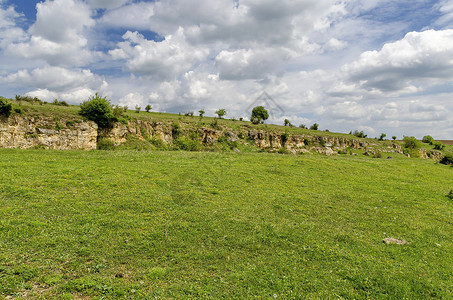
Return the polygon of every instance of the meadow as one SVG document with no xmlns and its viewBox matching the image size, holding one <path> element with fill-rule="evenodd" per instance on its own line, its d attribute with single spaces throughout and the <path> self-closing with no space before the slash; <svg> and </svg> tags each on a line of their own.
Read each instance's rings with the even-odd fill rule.
<svg viewBox="0 0 453 300">
<path fill-rule="evenodd" d="M 453 292 L 453 201 L 446 196 L 453 187 L 453 168 L 430 160 L 412 159 L 396 154 L 392 160 L 357 156 L 286 155 L 267 153 L 222 153 L 167 151 L 66 151 L 0 149 L 0 299 L 182 299 L 189 298 L 340 299 L 451 299 Z M 406 240 L 406 245 L 384 244 L 383 239 L 389 237 Z"/>
</svg>

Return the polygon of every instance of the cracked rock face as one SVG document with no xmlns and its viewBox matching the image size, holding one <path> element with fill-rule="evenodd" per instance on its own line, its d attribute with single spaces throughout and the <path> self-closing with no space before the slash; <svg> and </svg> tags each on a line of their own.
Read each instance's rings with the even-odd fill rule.
<svg viewBox="0 0 453 300">
<path fill-rule="evenodd" d="M 66 122 L 71 120 L 62 119 L 57 122 L 53 118 L 39 117 L 33 117 L 11 116 L 12 117 L 0 119 L 0 148 L 19 148 L 26 149 L 36 147 L 42 147 L 47 149 L 64 150 L 71 150 L 82 149 L 87 150 L 96 149 L 98 127 L 96 123 L 89 121 Z"/>
</svg>

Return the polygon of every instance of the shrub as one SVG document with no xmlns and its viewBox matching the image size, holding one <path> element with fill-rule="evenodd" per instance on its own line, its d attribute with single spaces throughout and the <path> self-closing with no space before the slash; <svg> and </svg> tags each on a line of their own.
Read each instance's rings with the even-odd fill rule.
<svg viewBox="0 0 453 300">
<path fill-rule="evenodd" d="M 312 130 L 318 130 L 319 126 L 319 124 L 315 123 L 309 128 Z"/>
<path fill-rule="evenodd" d="M 136 113 L 140 113 L 141 107 L 138 105 L 135 106 L 135 111 Z"/>
<path fill-rule="evenodd" d="M 453 165 L 453 153 L 447 153 L 440 161 L 441 164 L 449 165 Z"/>
<path fill-rule="evenodd" d="M 307 129 L 306 125 L 305 124 L 301 124 L 300 123 L 299 128 L 306 129 Z"/>
<path fill-rule="evenodd" d="M 429 135 L 427 135 L 422 138 L 422 142 L 425 143 L 432 145 L 434 141 L 433 137 Z"/>
<path fill-rule="evenodd" d="M 417 139 L 415 137 L 411 136 L 412 137 L 405 136 L 403 140 L 404 141 L 404 145 L 403 146 L 408 149 L 417 149 L 419 147 L 419 143 Z"/>
<path fill-rule="evenodd" d="M 69 106 L 69 104 L 65 101 L 60 101 L 57 99 L 55 99 L 52 103 L 53 105 L 64 106 Z"/>
<path fill-rule="evenodd" d="M 451 200 L 453 200 L 453 190 L 450 190 L 449 194 L 447 194 L 447 197 Z"/>
<path fill-rule="evenodd" d="M 386 135 L 385 133 L 382 133 L 379 138 L 380 141 L 383 141 L 385 139 Z"/>
<path fill-rule="evenodd" d="M 145 108 L 146 112 L 149 112 L 152 108 L 152 107 L 149 103 Z"/>
<path fill-rule="evenodd" d="M 171 124 L 172 132 L 172 137 L 175 141 L 178 138 L 181 133 L 180 127 L 179 123 L 174 122 Z"/>
<path fill-rule="evenodd" d="M 224 109 L 220 109 L 215 112 L 218 116 L 219 120 L 220 119 L 224 116 L 226 115 L 226 110 Z"/>
<path fill-rule="evenodd" d="M 282 144 L 284 147 L 289 139 L 289 134 L 290 133 L 286 132 L 282 134 L 281 135 Z"/>
<path fill-rule="evenodd" d="M 24 113 L 24 112 L 23 108 L 19 106 L 19 107 L 14 108 L 14 112 L 18 114 L 23 115 Z"/>
<path fill-rule="evenodd" d="M 353 135 L 360 138 L 365 138 L 368 136 L 363 132 L 365 131 L 360 131 L 360 132 L 357 130 L 356 130 L 351 134 Z"/>
<path fill-rule="evenodd" d="M 12 111 L 12 104 L 8 102 L 8 100 L 0 97 L 0 115 L 5 115 L 3 116 L 9 117 Z"/>
<path fill-rule="evenodd" d="M 253 124 L 257 124 L 262 123 L 269 118 L 269 114 L 267 110 L 262 106 L 258 106 L 254 108 L 253 108 L 251 116 L 251 119 L 250 119 Z"/>
<path fill-rule="evenodd" d="M 190 139 L 185 137 L 181 137 L 176 140 L 176 144 L 177 148 L 178 149 L 186 151 L 200 151 L 202 150 L 202 146 L 200 142 L 197 140 Z"/>
<path fill-rule="evenodd" d="M 439 150 L 442 151 L 445 147 L 446 146 L 439 141 L 435 141 L 437 142 L 433 142 L 434 148 L 435 150 Z"/>
<path fill-rule="evenodd" d="M 100 139 L 97 144 L 97 149 L 100 150 L 114 150 L 115 148 L 115 144 L 112 140 L 106 139 Z"/>
<path fill-rule="evenodd" d="M 99 127 L 104 128 L 109 127 L 114 118 L 112 107 L 109 100 L 104 97 L 102 97 L 96 93 L 94 96 L 90 97 L 88 101 L 84 101 L 80 106 L 79 114 L 88 119 L 89 120 L 96 122 Z"/>
<path fill-rule="evenodd" d="M 394 141 L 398 138 L 396 136 L 392 136 L 392 138 Z"/>
</svg>

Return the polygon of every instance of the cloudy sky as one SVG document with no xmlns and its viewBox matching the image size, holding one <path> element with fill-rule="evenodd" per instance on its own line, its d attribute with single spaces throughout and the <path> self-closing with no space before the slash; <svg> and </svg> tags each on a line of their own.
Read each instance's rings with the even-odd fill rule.
<svg viewBox="0 0 453 300">
<path fill-rule="evenodd" d="M 108 97 L 114 104 L 126 105 L 130 108 L 152 104 L 153 110 L 173 113 L 203 110 L 212 116 L 217 108 L 226 108 L 228 118 L 249 117 L 249 106 L 263 104 L 256 100 L 265 90 L 279 107 L 271 101 L 272 123 L 281 124 L 286 117 L 295 125 L 319 123 L 321 130 L 344 132 L 363 129 L 371 138 L 386 132 L 387 137 L 409 135 L 420 137 L 429 134 L 438 139 L 453 139 L 453 0 L 172 0 L 150 1 L 128 0 L 0 0 L 0 95 L 12 98 L 15 94 L 36 96 L 49 102 L 56 98 L 78 105 L 96 92 Z"/>
</svg>

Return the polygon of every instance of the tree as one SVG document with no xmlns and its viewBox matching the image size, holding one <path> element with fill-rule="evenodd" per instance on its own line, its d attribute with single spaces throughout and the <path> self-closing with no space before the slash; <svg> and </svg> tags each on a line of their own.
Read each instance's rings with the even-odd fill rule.
<svg viewBox="0 0 453 300">
<path fill-rule="evenodd" d="M 251 120 L 253 124 L 265 123 L 263 122 L 269 118 L 269 116 L 268 111 L 262 106 L 258 106 L 254 108 L 253 108 L 250 121 Z"/>
<path fill-rule="evenodd" d="M 223 119 L 221 118 L 227 114 L 225 109 L 218 109 L 215 113 L 217 114 L 219 119 Z"/>
<path fill-rule="evenodd" d="M 422 142 L 425 143 L 432 145 L 434 141 L 433 137 L 429 135 L 427 135 L 423 137 Z"/>
<path fill-rule="evenodd" d="M 199 116 L 202 117 L 204 116 L 205 112 L 204 110 L 199 110 L 198 113 L 199 111 Z"/>
<path fill-rule="evenodd" d="M 140 113 L 141 107 L 138 105 L 135 106 L 135 111 L 136 113 Z"/>
<path fill-rule="evenodd" d="M 99 127 L 104 128 L 110 126 L 110 125 L 114 118 L 112 107 L 109 100 L 106 99 L 106 97 L 101 97 L 97 92 L 94 96 L 90 97 L 88 101 L 84 101 L 80 106 L 79 114 L 83 116 L 89 120 L 96 122 Z"/>
<path fill-rule="evenodd" d="M 149 112 L 152 108 L 152 107 L 149 103 L 145 108 L 146 112 Z"/>
<path fill-rule="evenodd" d="M 386 135 L 385 133 L 381 133 L 381 134 L 379 138 L 380 141 L 383 141 L 385 139 Z"/>
<path fill-rule="evenodd" d="M 309 128 L 312 130 L 318 130 L 319 126 L 319 124 L 315 123 Z"/>
<path fill-rule="evenodd" d="M 292 123 L 291 125 L 291 122 L 287 119 L 285 119 L 284 122 L 284 126 L 294 127 Z"/>
<path fill-rule="evenodd" d="M 396 136 L 392 136 L 392 138 L 394 141 L 398 138 Z"/>
</svg>

